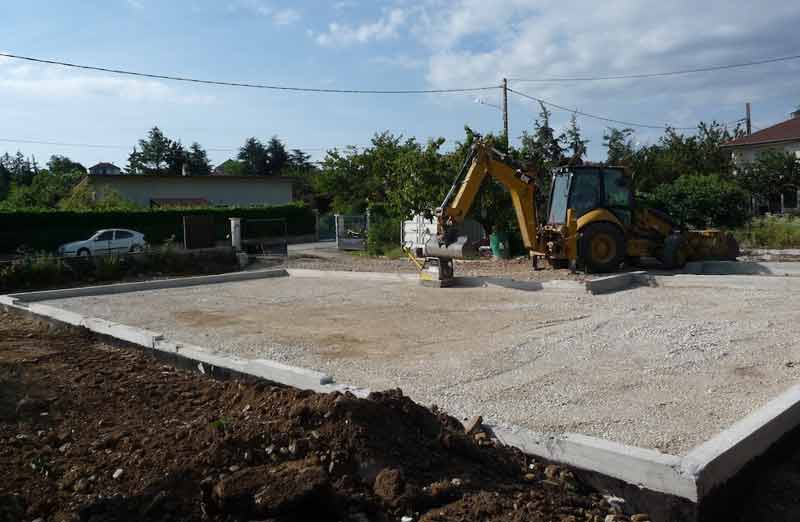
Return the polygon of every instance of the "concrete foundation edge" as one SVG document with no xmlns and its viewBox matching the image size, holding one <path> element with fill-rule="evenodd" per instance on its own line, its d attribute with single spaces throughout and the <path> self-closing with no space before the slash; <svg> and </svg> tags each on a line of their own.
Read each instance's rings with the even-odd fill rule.
<svg viewBox="0 0 800 522">
<path fill-rule="evenodd" d="M 585 282 L 586 291 L 594 295 L 614 292 L 626 289 L 633 286 L 652 284 L 652 277 L 645 271 L 636 271 L 632 272 L 627 272 L 591 279 Z"/>
<path fill-rule="evenodd" d="M 772 400 L 765 405 L 692 450 L 685 456 L 682 464 L 684 472 L 695 475 L 699 497 L 703 498 L 732 478 L 748 463 L 765 452 L 785 435 L 800 425 L 800 385 L 796 385 Z"/>
<path fill-rule="evenodd" d="M 289 276 L 294 277 L 337 279 L 348 279 L 380 281 L 401 282 L 418 281 L 419 277 L 416 273 L 366 272 L 325 270 L 311 269 L 296 269 L 290 268 L 285 270 Z"/>
<path fill-rule="evenodd" d="M 526 453 L 552 461 L 564 463 L 574 467 L 607 475 L 638 487 L 687 499 L 693 502 L 698 502 L 694 476 L 683 474 L 680 457 L 661 453 L 654 450 L 628 446 L 610 441 L 573 433 L 556 434 L 544 434 L 517 427 L 493 427 L 492 430 L 499 440 L 505 444 L 517 447 Z"/>
<path fill-rule="evenodd" d="M 244 271 L 202 276 L 197 276 L 114 284 L 86 287 L 81 287 L 10 294 L 9 297 L 29 302 L 87 296 L 115 294 L 130 292 L 183 287 L 243 281 L 275 277 L 284 277 L 288 275 L 287 271 L 282 269 L 269 269 L 263 270 Z"/>
<path fill-rule="evenodd" d="M 74 327 L 84 328 L 103 337 L 133 345 L 156 354 L 160 353 L 173 358 L 185 359 L 184 363 L 203 373 L 214 373 L 217 369 L 293 387 L 321 392 L 348 391 L 360 396 L 365 396 L 369 392 L 357 388 L 334 383 L 333 378 L 327 374 L 304 368 L 296 367 L 265 359 L 244 359 L 213 351 L 193 345 L 170 341 L 164 338 L 163 334 L 94 317 L 88 317 L 52 306 L 35 303 L 26 303 L 9 296 L 0 296 L 0 307 L 6 310 L 13 310 L 52 323 Z"/>
</svg>

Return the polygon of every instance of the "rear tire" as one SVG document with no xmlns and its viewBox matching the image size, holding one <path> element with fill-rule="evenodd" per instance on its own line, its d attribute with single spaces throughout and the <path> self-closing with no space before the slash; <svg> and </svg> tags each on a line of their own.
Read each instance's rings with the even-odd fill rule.
<svg viewBox="0 0 800 522">
<path fill-rule="evenodd" d="M 600 273 L 614 272 L 618 269 L 625 257 L 626 248 L 624 235 L 617 225 L 605 222 L 588 225 L 581 233 L 579 240 L 579 257 L 587 272 Z"/>
<path fill-rule="evenodd" d="M 662 262 L 665 268 L 670 270 L 683 268 L 685 266 L 687 259 L 687 255 L 685 247 L 686 241 L 685 236 L 678 234 L 673 234 L 665 238 L 662 258 Z"/>
</svg>

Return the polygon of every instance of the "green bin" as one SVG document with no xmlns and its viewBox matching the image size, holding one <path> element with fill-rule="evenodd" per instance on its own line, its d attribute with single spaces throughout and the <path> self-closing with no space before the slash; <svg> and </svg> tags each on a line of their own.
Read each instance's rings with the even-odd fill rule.
<svg viewBox="0 0 800 522">
<path fill-rule="evenodd" d="M 492 252 L 492 256 L 497 259 L 509 259 L 509 253 L 508 236 L 506 232 L 502 231 L 496 231 L 490 235 L 490 247 Z"/>
</svg>

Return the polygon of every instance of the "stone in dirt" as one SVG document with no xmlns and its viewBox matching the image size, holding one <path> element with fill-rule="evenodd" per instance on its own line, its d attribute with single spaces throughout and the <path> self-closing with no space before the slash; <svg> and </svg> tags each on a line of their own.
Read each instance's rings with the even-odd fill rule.
<svg viewBox="0 0 800 522">
<path fill-rule="evenodd" d="M 328 512 L 333 496 L 327 474 L 321 466 L 306 467 L 302 461 L 291 461 L 274 467 L 264 466 L 244 469 L 229 476 L 217 483 L 213 488 L 212 497 L 217 509 L 224 513 L 235 514 L 240 517 L 266 517 L 291 515 L 298 520 L 308 516 L 310 521 L 316 514 Z"/>
<path fill-rule="evenodd" d="M 405 488 L 405 482 L 401 470 L 393 468 L 385 468 L 379 472 L 374 482 L 373 489 L 376 495 L 390 505 L 396 505 L 399 498 L 404 492 Z"/>
<path fill-rule="evenodd" d="M 482 427 L 483 420 L 482 416 L 478 415 L 472 417 L 465 425 L 465 434 L 471 435 Z"/>
</svg>

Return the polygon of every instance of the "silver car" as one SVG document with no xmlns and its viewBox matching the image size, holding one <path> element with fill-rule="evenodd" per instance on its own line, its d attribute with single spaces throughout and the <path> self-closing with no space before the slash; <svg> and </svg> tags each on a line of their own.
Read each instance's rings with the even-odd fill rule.
<svg viewBox="0 0 800 522">
<path fill-rule="evenodd" d="M 144 234 L 128 229 L 104 229 L 98 231 L 86 240 L 68 243 L 60 246 L 57 251 L 59 256 L 65 257 L 74 256 L 89 256 L 130 253 L 135 253 L 143 251 L 146 245 Z"/>
</svg>

